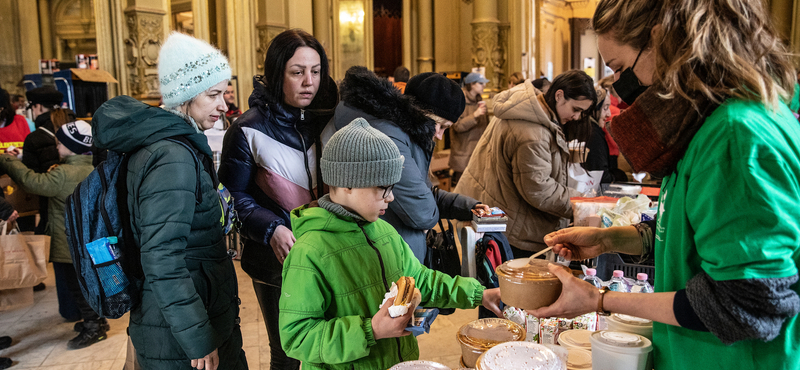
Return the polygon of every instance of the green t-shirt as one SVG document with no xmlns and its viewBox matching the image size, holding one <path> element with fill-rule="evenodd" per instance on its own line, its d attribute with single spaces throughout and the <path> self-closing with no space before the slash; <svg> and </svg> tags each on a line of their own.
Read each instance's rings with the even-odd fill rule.
<svg viewBox="0 0 800 370">
<path fill-rule="evenodd" d="M 687 151 L 674 173 L 663 179 L 656 232 L 656 267 L 655 288 L 662 293 L 685 289 L 687 281 L 703 270 L 716 281 L 759 278 L 782 278 L 797 275 L 800 258 L 800 125 L 785 104 L 775 113 L 758 103 L 729 99 L 708 118 L 691 142 Z M 700 332 L 663 324 L 654 324 L 655 363 L 658 370 L 671 369 L 800 369 L 800 324 L 797 315 L 785 321 L 780 335 L 772 341 L 746 340 L 726 346 L 710 332 Z M 792 287 L 800 294 L 800 282 Z"/>
</svg>

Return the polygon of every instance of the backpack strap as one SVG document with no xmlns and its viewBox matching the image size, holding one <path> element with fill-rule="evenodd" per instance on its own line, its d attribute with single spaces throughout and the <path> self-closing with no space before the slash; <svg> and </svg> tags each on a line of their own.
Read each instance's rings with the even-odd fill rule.
<svg viewBox="0 0 800 370">
<path fill-rule="evenodd" d="M 122 245 L 124 249 L 122 255 L 121 263 L 125 272 L 143 282 L 144 274 L 141 262 L 141 254 L 140 250 L 134 243 L 134 234 L 131 226 L 130 213 L 127 202 L 129 193 L 127 184 L 128 170 L 127 170 L 130 157 L 140 150 L 137 149 L 129 153 L 124 153 L 118 169 L 118 178 L 116 183 L 117 199 L 117 206 L 120 218 L 123 240 L 126 242 Z"/>
</svg>

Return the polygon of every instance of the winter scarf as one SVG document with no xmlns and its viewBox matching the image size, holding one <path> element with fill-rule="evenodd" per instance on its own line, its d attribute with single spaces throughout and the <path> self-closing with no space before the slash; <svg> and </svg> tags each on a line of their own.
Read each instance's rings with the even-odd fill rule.
<svg viewBox="0 0 800 370">
<path fill-rule="evenodd" d="M 679 96 L 667 100 L 659 96 L 667 91 L 654 85 L 637 98 L 634 104 L 613 119 L 610 125 L 610 131 L 620 150 L 636 172 L 647 172 L 656 177 L 664 177 L 674 171 L 678 162 L 684 155 L 693 137 L 698 131 L 707 117 L 719 106 L 700 94 L 694 98 L 695 105 L 689 100 Z"/>
</svg>

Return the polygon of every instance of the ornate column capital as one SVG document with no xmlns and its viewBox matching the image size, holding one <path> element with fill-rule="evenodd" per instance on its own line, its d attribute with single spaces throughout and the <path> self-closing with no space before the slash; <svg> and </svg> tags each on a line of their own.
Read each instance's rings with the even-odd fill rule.
<svg viewBox="0 0 800 370">
<path fill-rule="evenodd" d="M 261 23 L 256 25 L 256 27 L 258 34 L 258 46 L 256 50 L 257 54 L 257 67 L 258 71 L 263 71 L 264 67 L 264 63 L 269 45 L 273 38 L 290 27 L 286 25 L 282 24 Z"/>
<path fill-rule="evenodd" d="M 164 41 L 164 11 L 160 10 L 137 7 L 129 7 L 124 11 L 127 33 L 124 42 L 126 72 L 128 76 L 128 94 L 140 100 L 160 100 L 160 93 L 157 67 L 160 48 Z"/>
</svg>

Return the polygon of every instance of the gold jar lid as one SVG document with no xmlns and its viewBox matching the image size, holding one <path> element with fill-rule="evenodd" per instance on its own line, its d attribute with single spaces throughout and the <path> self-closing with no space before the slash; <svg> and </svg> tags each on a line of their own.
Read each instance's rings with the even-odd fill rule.
<svg viewBox="0 0 800 370">
<path fill-rule="evenodd" d="M 501 343 L 512 341 L 520 341 L 524 340 L 526 334 L 523 327 L 509 320 L 496 318 L 487 318 L 473 321 L 462 326 L 457 334 L 457 338 L 461 343 L 477 350 L 484 351 Z"/>
<path fill-rule="evenodd" d="M 496 268 L 496 273 L 500 276 L 513 279 L 529 281 L 553 281 L 558 280 L 558 277 L 551 273 L 548 267 L 549 261 L 538 259 L 530 260 L 527 258 L 508 260 Z M 569 269 L 564 267 L 567 272 Z"/>
</svg>

